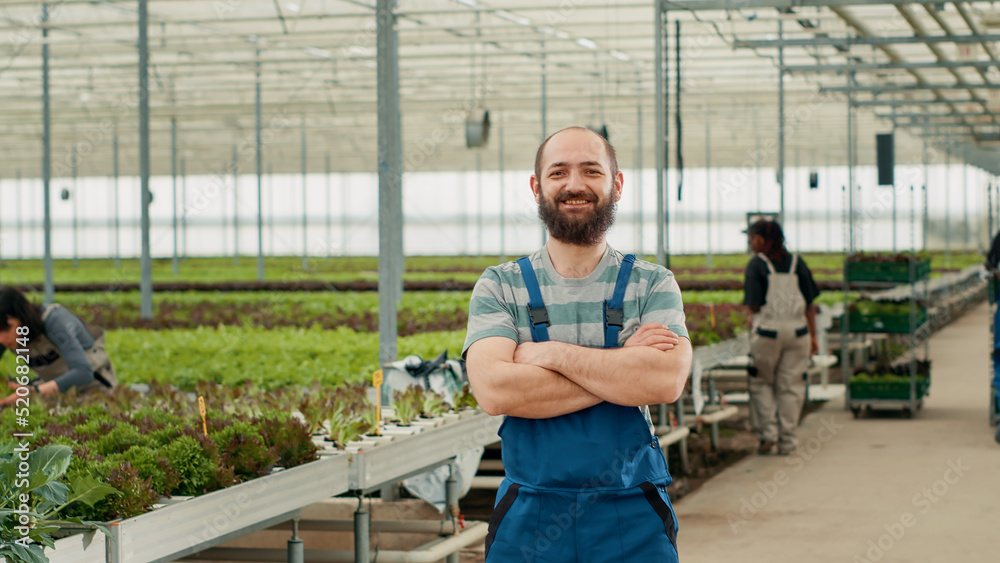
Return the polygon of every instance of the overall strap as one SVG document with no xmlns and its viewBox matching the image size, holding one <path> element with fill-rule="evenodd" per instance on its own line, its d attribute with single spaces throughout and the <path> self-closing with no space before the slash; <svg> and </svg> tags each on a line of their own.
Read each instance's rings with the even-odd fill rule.
<svg viewBox="0 0 1000 563">
<path fill-rule="evenodd" d="M 636 256 L 628 253 L 623 259 L 611 299 L 604 301 L 604 325 L 605 341 L 604 348 L 618 348 L 618 337 L 624 323 L 623 306 L 625 293 Z"/>
<path fill-rule="evenodd" d="M 797 272 L 797 255 L 792 254 L 792 261 L 789 273 L 794 274 L 798 273 Z"/>
<path fill-rule="evenodd" d="M 775 274 L 776 272 L 775 267 L 767 256 L 767 255 L 762 252 L 757 254 L 765 263 L 768 269 L 770 274 Z"/>
<path fill-rule="evenodd" d="M 532 336 L 534 342 L 547 342 L 549 338 L 547 328 L 550 323 L 541 295 L 539 285 L 529 258 L 523 257 L 517 260 L 529 297 L 529 302 L 527 306 L 530 322 L 530 328 Z"/>
</svg>

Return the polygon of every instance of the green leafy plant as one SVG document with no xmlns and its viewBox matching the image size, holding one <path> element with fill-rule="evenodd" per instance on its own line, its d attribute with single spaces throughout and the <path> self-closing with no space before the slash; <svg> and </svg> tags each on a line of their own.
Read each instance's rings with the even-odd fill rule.
<svg viewBox="0 0 1000 563">
<path fill-rule="evenodd" d="M 248 422 L 238 421 L 211 435 L 219 448 L 221 465 L 231 467 L 236 477 L 246 479 L 250 479 L 268 474 L 278 460 L 278 456 L 273 449 L 267 447 L 252 425 Z"/>
<path fill-rule="evenodd" d="M 204 493 L 212 481 L 217 463 L 213 461 L 198 442 L 190 436 L 180 436 L 161 449 L 161 454 L 165 457 L 173 471 L 177 474 L 178 482 L 174 489 L 177 494 L 192 496 Z"/>
<path fill-rule="evenodd" d="M 142 479 L 138 470 L 127 461 L 116 462 L 106 461 L 94 467 L 97 472 L 104 472 L 107 484 L 113 486 L 118 492 L 107 497 L 94 505 L 93 512 L 89 513 L 91 518 L 106 521 L 129 518 L 147 512 L 161 495 L 152 488 L 150 478 Z"/>
<path fill-rule="evenodd" d="M 277 463 L 283 467 L 293 467 L 317 459 L 317 446 L 312 442 L 310 429 L 305 424 L 285 413 L 279 412 L 254 422 L 266 447 L 273 449 L 279 457 Z"/>
<path fill-rule="evenodd" d="M 374 434 L 381 422 L 379 419 L 379 411 L 374 404 L 368 402 L 360 409 L 360 416 L 361 420 L 364 424 L 364 433 L 369 434 Z"/>
<path fill-rule="evenodd" d="M 453 395 L 453 407 L 456 412 L 467 408 L 478 408 L 478 404 L 474 396 L 471 391 L 470 385 L 466 383 L 461 390 Z"/>
<path fill-rule="evenodd" d="M 448 411 L 449 407 L 445 402 L 443 396 L 432 391 L 427 390 L 422 394 L 420 410 L 422 416 L 432 418 L 440 415 Z"/>
<path fill-rule="evenodd" d="M 328 422 L 330 438 L 334 441 L 337 448 L 343 450 L 346 446 L 347 442 L 354 441 L 362 435 L 365 429 L 365 424 L 360 417 L 343 404 L 339 403 L 331 414 Z"/>
<path fill-rule="evenodd" d="M 419 415 L 422 402 L 423 390 L 420 386 L 411 386 L 405 390 L 394 392 L 393 407 L 394 415 L 399 424 L 405 426 L 410 425 L 415 418 Z"/>
<path fill-rule="evenodd" d="M 152 448 L 144 446 L 133 446 L 124 452 L 111 455 L 106 460 L 115 463 L 127 462 L 137 470 L 140 479 L 148 479 L 153 490 L 165 496 L 169 496 L 179 483 L 180 477 L 165 458 Z"/>
<path fill-rule="evenodd" d="M 109 495 L 115 493 L 114 488 L 89 476 L 74 479 L 67 484 L 60 480 L 65 474 L 71 461 L 72 451 L 68 446 L 46 445 L 28 453 L 28 469 L 26 478 L 19 467 L 24 447 L 16 442 L 0 443 L 0 474 L 3 478 L 0 484 L 0 556 L 12 563 L 43 563 L 48 561 L 42 546 L 53 548 L 54 544 L 51 536 L 60 526 L 68 523 L 91 526 L 108 534 L 109 530 L 105 525 L 62 514 L 65 509 L 75 504 L 91 507 Z"/>
</svg>

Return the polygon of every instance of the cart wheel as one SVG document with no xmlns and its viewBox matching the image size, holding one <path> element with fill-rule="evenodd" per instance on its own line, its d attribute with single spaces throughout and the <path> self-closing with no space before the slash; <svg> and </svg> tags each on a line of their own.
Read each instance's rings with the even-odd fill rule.
<svg viewBox="0 0 1000 563">
<path fill-rule="evenodd" d="M 851 407 L 851 410 L 854 417 L 856 419 L 860 417 L 861 409 L 860 407 Z"/>
<path fill-rule="evenodd" d="M 903 415 L 904 417 L 909 419 L 913 417 L 913 413 L 912 409 L 908 407 L 904 407 L 903 410 Z"/>
</svg>

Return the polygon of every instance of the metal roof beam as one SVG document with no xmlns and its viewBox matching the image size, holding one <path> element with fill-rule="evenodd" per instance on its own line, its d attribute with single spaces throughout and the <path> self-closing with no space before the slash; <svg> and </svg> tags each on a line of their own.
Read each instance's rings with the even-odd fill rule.
<svg viewBox="0 0 1000 563">
<path fill-rule="evenodd" d="M 870 6 L 874 4 L 891 5 L 922 3 L 917 0 L 660 0 L 664 10 L 676 10 L 700 11 L 709 10 L 736 10 L 750 8 L 768 8 L 785 9 L 810 8 L 860 6 Z"/>
<path fill-rule="evenodd" d="M 972 35 L 911 36 L 886 36 L 848 37 L 824 37 L 818 36 L 814 38 L 799 39 L 747 40 L 736 39 L 733 43 L 733 48 L 762 49 L 760 48 L 797 47 L 833 46 L 846 48 L 852 46 L 879 46 L 909 44 L 935 44 L 942 43 L 965 44 L 1000 41 L 1000 34 L 976 34 Z"/>
<path fill-rule="evenodd" d="M 852 102 L 852 106 L 859 107 L 886 106 L 908 106 L 928 104 L 955 104 L 978 103 L 986 103 L 986 100 L 981 98 L 974 98 L 970 99 L 941 99 L 919 100 L 881 100 L 859 101 Z"/>
<path fill-rule="evenodd" d="M 907 63 L 858 63 L 854 64 L 846 63 L 841 64 L 793 65 L 784 65 L 784 71 L 791 73 L 812 73 L 835 72 L 868 71 L 913 70 L 927 70 L 949 68 L 981 68 L 985 69 L 994 68 L 1000 69 L 1000 61 L 992 60 L 988 61 L 950 61 Z"/>
<path fill-rule="evenodd" d="M 1000 84 L 989 83 L 983 84 L 970 83 L 968 84 L 920 84 L 898 85 L 891 84 L 879 85 L 835 86 L 820 86 L 820 93 L 829 93 L 864 92 L 875 93 L 909 91 L 940 90 L 974 90 L 978 89 L 989 90 L 1000 90 Z"/>
</svg>

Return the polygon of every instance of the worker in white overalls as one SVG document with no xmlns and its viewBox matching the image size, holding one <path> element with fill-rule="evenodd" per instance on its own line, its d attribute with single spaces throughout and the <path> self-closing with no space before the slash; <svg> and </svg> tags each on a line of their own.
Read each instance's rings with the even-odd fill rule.
<svg viewBox="0 0 1000 563">
<path fill-rule="evenodd" d="M 819 292 L 810 270 L 800 256 L 789 254 L 782 230 L 777 222 L 761 220 L 747 228 L 750 248 L 755 254 L 746 267 L 744 304 L 748 307 L 751 317 L 751 332 L 750 341 L 752 365 L 749 371 L 749 392 L 759 440 L 758 453 L 770 453 L 777 444 L 778 454 L 789 455 L 797 448 L 796 430 L 806 392 L 806 373 L 811 357 L 818 352 L 815 323 L 816 307 L 812 304 Z"/>
</svg>

